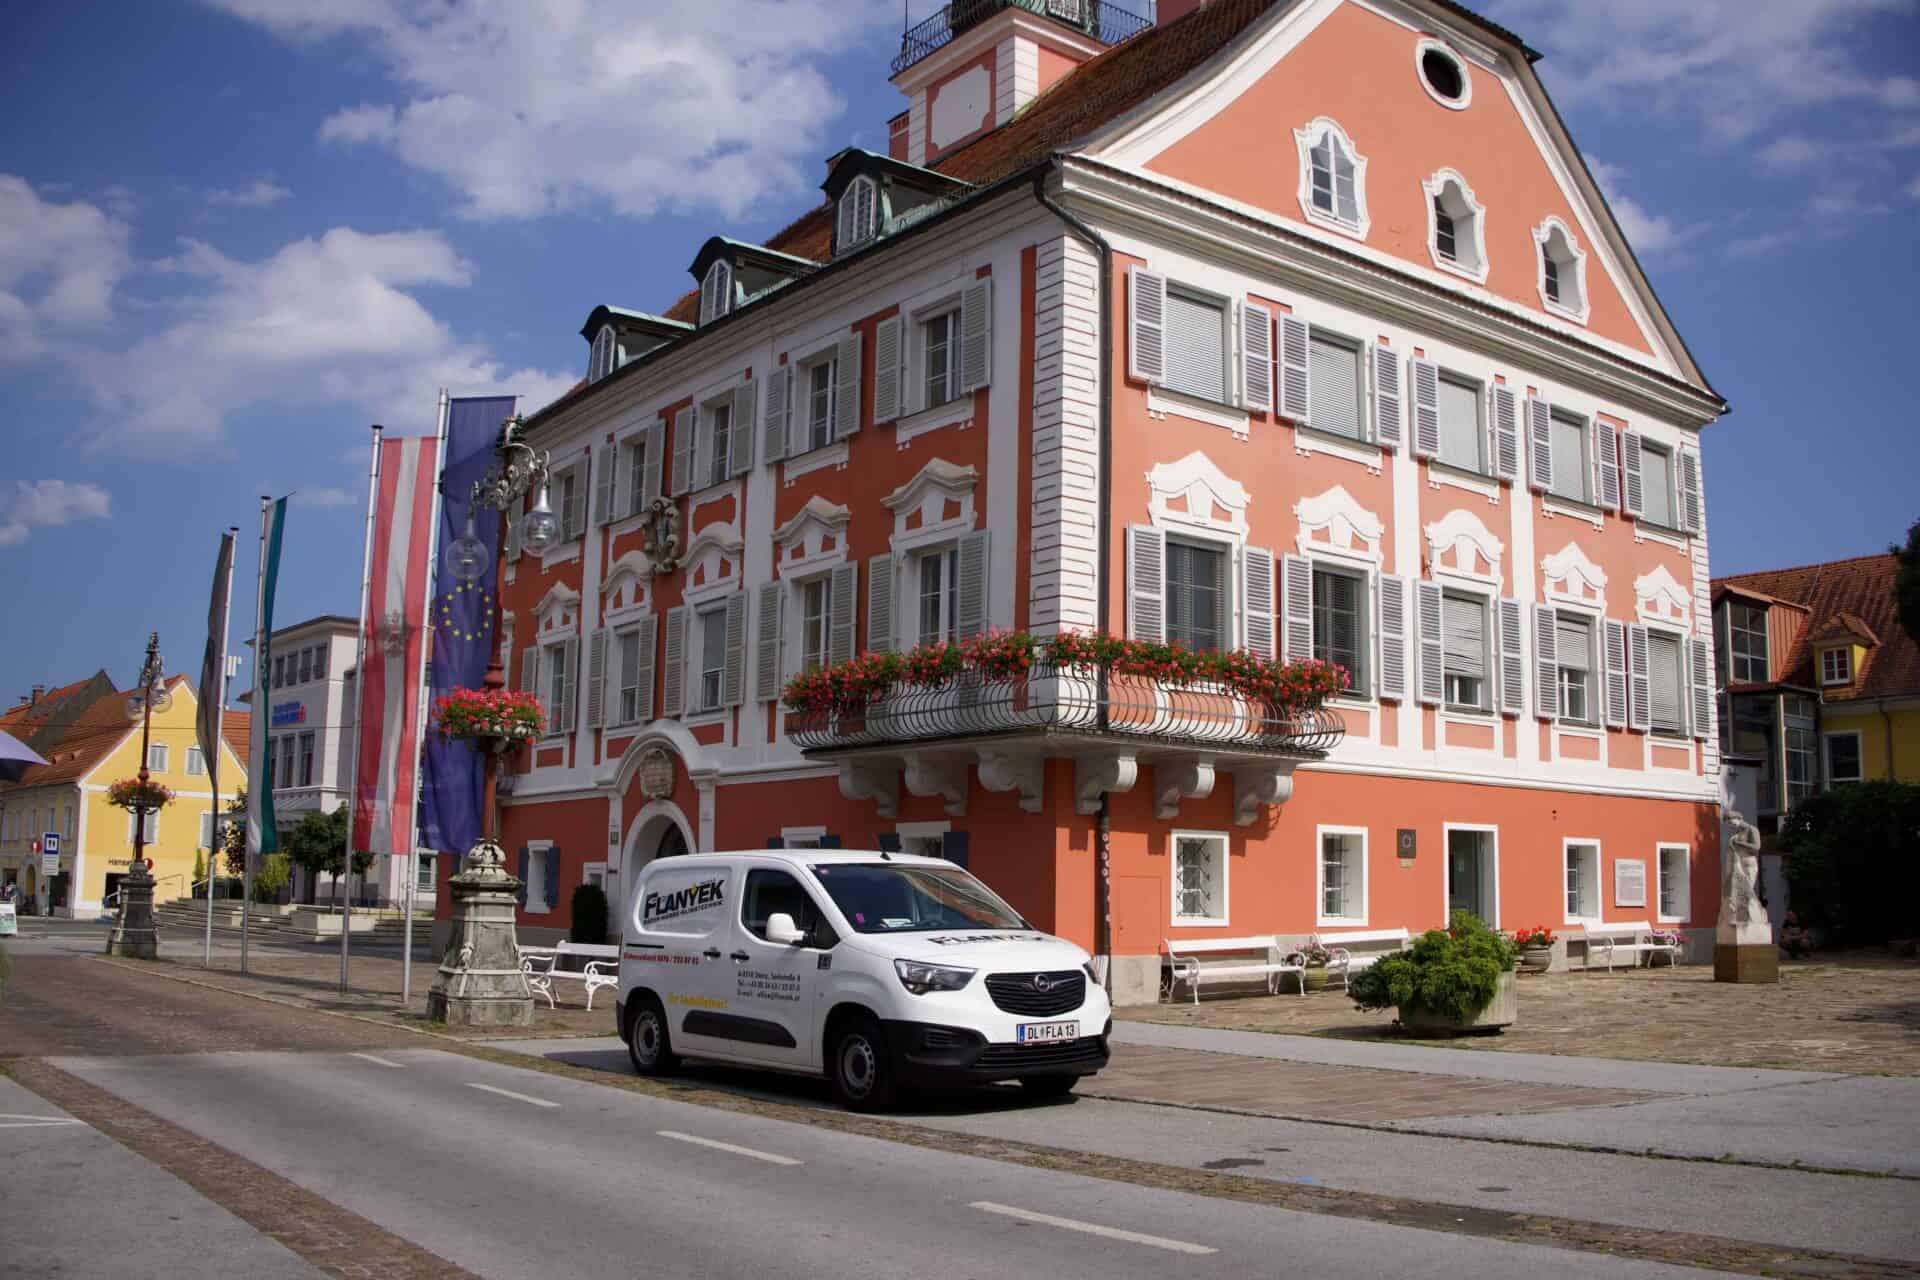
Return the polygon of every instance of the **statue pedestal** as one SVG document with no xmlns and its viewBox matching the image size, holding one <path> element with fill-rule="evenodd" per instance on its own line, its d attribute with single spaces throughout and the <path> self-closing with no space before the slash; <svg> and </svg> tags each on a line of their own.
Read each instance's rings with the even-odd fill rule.
<svg viewBox="0 0 1920 1280">
<path fill-rule="evenodd" d="M 500 1027 L 528 1026 L 532 1021 L 533 1001 L 518 949 L 515 921 L 515 894 L 521 882 L 504 871 L 504 853 L 497 844 L 485 839 L 467 854 L 465 870 L 448 880 L 452 898 L 451 936 L 428 995 L 428 1018 L 457 1026 Z"/>
<path fill-rule="evenodd" d="M 130 958 L 157 959 L 157 924 L 154 916 L 153 903 L 156 881 L 142 866 L 129 872 L 119 884 L 120 903 L 105 953 Z"/>
<path fill-rule="evenodd" d="M 1763 944 L 1716 941 L 1714 964 L 1715 981 L 1733 983 L 1777 983 L 1779 979 L 1778 947 L 1770 941 Z"/>
</svg>

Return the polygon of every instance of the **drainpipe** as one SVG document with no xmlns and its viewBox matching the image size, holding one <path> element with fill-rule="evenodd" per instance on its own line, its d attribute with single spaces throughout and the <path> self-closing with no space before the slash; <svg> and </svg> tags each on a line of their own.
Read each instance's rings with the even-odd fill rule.
<svg viewBox="0 0 1920 1280">
<path fill-rule="evenodd" d="M 1058 153 L 1034 175 L 1034 194 L 1037 202 L 1061 220 L 1072 234 L 1092 248 L 1098 260 L 1098 305 L 1096 315 L 1096 342 L 1100 357 L 1097 430 L 1099 457 L 1096 589 L 1098 626 L 1104 630 L 1108 615 L 1110 580 L 1113 364 L 1110 336 L 1111 321 L 1107 286 L 1111 276 L 1112 248 L 1107 240 L 1047 194 L 1047 178 L 1064 170 Z M 1104 957 L 1103 984 L 1110 997 L 1113 986 L 1110 838 L 1110 795 L 1102 791 L 1095 826 L 1095 955 Z M 1105 669 L 1101 670 L 1098 695 L 1100 726 L 1106 728 L 1108 711 Z"/>
</svg>

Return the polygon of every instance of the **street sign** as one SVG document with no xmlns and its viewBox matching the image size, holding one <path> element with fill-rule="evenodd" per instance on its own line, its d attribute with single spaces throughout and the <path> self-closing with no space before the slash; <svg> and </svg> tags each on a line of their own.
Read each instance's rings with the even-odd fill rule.
<svg viewBox="0 0 1920 1280">
<path fill-rule="evenodd" d="M 59 871 L 61 836 L 56 832 L 45 832 L 38 843 L 41 854 L 43 876 L 49 877 L 57 875 Z"/>
<path fill-rule="evenodd" d="M 0 902 L 0 937 L 17 935 L 17 917 L 15 905 L 11 902 Z"/>
<path fill-rule="evenodd" d="M 46 832 L 41 839 L 40 848 L 43 853 L 50 854 L 57 856 L 60 851 L 61 837 L 58 832 Z"/>
</svg>

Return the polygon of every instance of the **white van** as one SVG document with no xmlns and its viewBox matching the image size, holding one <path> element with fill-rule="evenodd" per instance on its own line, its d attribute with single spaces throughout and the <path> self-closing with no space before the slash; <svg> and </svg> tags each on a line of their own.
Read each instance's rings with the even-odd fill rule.
<svg viewBox="0 0 1920 1280">
<path fill-rule="evenodd" d="M 941 859 L 875 851 L 793 849 L 685 855 L 658 860 L 644 867 L 624 926 L 617 1015 L 635 1067 L 644 1076 L 672 1071 L 681 1056 L 804 1073 L 826 1072 L 844 1103 L 859 1110 L 886 1107 L 900 1088 L 1016 1080 L 1038 1095 L 1061 1096 L 1107 1063 L 1111 1008 L 1083 949 L 1038 931 L 966 870 Z"/>
</svg>

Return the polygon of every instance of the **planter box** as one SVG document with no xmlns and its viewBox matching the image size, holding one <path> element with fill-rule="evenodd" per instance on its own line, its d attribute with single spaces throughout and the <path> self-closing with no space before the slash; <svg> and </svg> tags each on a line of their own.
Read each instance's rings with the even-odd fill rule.
<svg viewBox="0 0 1920 1280">
<path fill-rule="evenodd" d="M 336 937 L 340 936 L 342 915 L 338 913 L 296 908 L 290 915 L 291 928 L 299 932 L 312 934 L 316 937 Z M 375 922 L 370 916 L 362 913 L 354 913 L 351 922 L 351 933 L 371 932 Z"/>
<path fill-rule="evenodd" d="M 1400 1008 L 1399 1015 L 1402 1026 L 1411 1033 L 1419 1035 L 1450 1035 L 1498 1032 L 1517 1021 L 1517 1003 L 1515 995 L 1515 974 L 1510 971 L 1500 974 L 1493 999 L 1485 1008 L 1465 1019 L 1456 1019 L 1419 1010 Z"/>
</svg>

